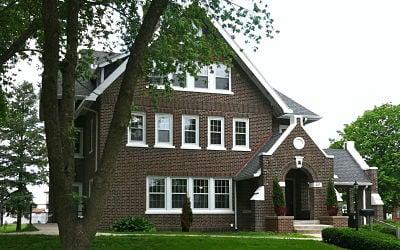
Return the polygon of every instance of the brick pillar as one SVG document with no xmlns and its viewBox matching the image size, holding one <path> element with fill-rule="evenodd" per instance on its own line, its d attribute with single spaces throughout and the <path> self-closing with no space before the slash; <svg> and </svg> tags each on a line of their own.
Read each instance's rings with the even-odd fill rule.
<svg viewBox="0 0 400 250">
<path fill-rule="evenodd" d="M 372 186 L 370 187 L 371 193 L 378 193 L 378 168 L 374 167 L 370 167 L 368 170 L 364 170 L 364 172 L 369 178 L 371 180 Z M 371 206 L 374 208 L 375 212 L 375 218 L 379 220 L 383 220 L 384 216 L 383 211 L 383 206 L 381 205 L 374 205 L 376 206 Z"/>
<path fill-rule="evenodd" d="M 254 221 L 252 230 L 253 229 L 255 231 L 265 231 L 265 202 L 263 201 L 251 201 L 251 205 L 253 217 L 253 221 Z"/>
</svg>

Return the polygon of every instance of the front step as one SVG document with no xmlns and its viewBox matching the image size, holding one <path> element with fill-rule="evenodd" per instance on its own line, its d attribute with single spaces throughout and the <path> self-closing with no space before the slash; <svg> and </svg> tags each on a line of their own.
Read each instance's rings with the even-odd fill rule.
<svg viewBox="0 0 400 250">
<path fill-rule="evenodd" d="M 325 228 L 329 228 L 333 227 L 330 225 L 326 225 L 322 224 L 321 225 L 319 220 L 309 220 L 303 221 L 295 220 L 294 223 L 294 231 L 298 233 L 307 234 L 321 234 L 321 231 Z"/>
</svg>

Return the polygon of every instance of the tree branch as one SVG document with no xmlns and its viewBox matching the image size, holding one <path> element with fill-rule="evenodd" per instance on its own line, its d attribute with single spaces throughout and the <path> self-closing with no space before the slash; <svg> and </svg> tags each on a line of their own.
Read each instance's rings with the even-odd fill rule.
<svg viewBox="0 0 400 250">
<path fill-rule="evenodd" d="M 28 26 L 20 35 L 10 46 L 9 48 L 5 50 L 1 55 L 0 53 L 0 67 L 3 65 L 17 53 L 25 44 L 28 39 L 35 34 L 38 28 L 39 22 L 37 19 L 33 21 L 28 25 Z"/>
<path fill-rule="evenodd" d="M 99 166 L 94 178 L 93 187 L 93 192 L 88 202 L 87 211 L 87 215 L 84 220 L 84 228 L 89 231 L 91 237 L 94 237 L 96 229 L 105 205 L 111 185 L 112 177 L 116 167 L 116 160 L 119 151 L 123 144 L 123 140 L 130 117 L 131 107 L 135 89 L 138 79 L 142 79 L 142 67 L 149 44 L 151 41 L 161 16 L 168 5 L 169 0 L 152 0 L 134 43 L 130 50 L 130 54 L 126 68 L 119 91 L 118 98 L 114 107 L 114 114 L 109 129 Z"/>
</svg>

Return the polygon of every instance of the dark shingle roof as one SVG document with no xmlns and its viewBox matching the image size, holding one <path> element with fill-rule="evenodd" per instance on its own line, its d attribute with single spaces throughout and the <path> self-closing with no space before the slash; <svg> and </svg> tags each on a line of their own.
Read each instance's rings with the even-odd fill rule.
<svg viewBox="0 0 400 250">
<path fill-rule="evenodd" d="M 95 62 L 96 65 L 98 65 L 111 60 L 115 57 L 123 54 L 121 53 L 108 52 L 100 51 L 93 51 Z"/>
<path fill-rule="evenodd" d="M 316 119 L 320 119 L 320 116 L 317 114 L 311 111 L 295 101 L 282 93 L 275 89 L 275 90 L 283 101 L 284 101 L 289 108 L 292 109 L 294 114 L 297 115 L 301 115 L 315 118 Z"/>
<path fill-rule="evenodd" d="M 242 169 L 236 176 L 235 178 L 237 179 L 241 179 L 250 178 L 257 172 L 260 167 L 259 164 L 259 154 L 263 152 L 267 152 L 276 142 L 280 137 L 283 134 L 275 134 L 270 137 L 270 139 L 260 146 L 258 150 L 256 151 L 252 157 L 246 164 Z"/>
<path fill-rule="evenodd" d="M 354 159 L 349 152 L 344 149 L 325 149 L 326 153 L 334 156 L 334 174 L 338 176 L 338 179 L 334 179 L 335 182 L 350 183 L 354 183 L 355 179 L 359 183 L 371 183 L 371 180 L 365 175 L 363 170 L 361 169 L 359 165 Z"/>
</svg>

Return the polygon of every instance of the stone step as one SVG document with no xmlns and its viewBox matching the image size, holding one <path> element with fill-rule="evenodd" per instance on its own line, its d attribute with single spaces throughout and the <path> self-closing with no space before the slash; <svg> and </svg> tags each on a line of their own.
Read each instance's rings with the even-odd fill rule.
<svg viewBox="0 0 400 250">
<path fill-rule="evenodd" d="M 333 227 L 331 225 L 315 224 L 305 224 L 303 225 L 294 225 L 294 229 L 297 230 L 320 230 L 320 231 L 325 228 L 329 228 Z"/>
<path fill-rule="evenodd" d="M 308 224 L 320 224 L 320 220 L 294 220 L 294 225 L 301 224 L 301 225 Z"/>
<path fill-rule="evenodd" d="M 295 229 L 294 231 L 297 233 L 312 235 L 321 235 L 321 230 L 319 229 L 300 229 L 302 230 Z"/>
</svg>

